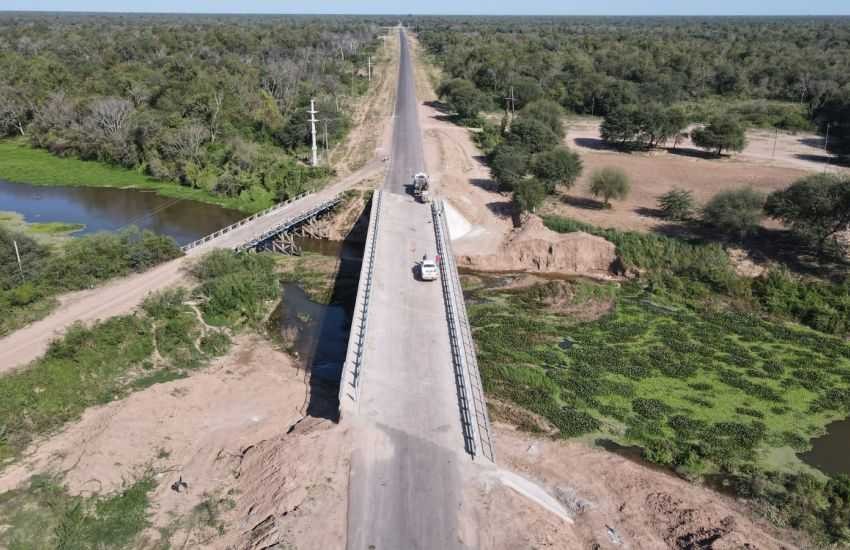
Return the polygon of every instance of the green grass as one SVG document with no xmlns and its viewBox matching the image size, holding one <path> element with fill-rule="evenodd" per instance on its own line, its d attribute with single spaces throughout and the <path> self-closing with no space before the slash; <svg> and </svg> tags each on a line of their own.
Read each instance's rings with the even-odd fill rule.
<svg viewBox="0 0 850 550">
<path fill-rule="evenodd" d="M 40 243 L 50 246 L 58 245 L 64 242 L 70 237 L 72 233 L 82 230 L 86 226 L 83 224 L 76 224 L 59 222 L 39 223 L 29 223 L 25 221 L 23 215 L 16 212 L 0 211 L 0 228 L 13 232 L 25 235 L 34 239 Z"/>
<path fill-rule="evenodd" d="M 29 224 L 30 232 L 42 234 L 67 234 L 79 231 L 85 227 L 85 224 L 76 223 L 54 222 L 48 222 L 46 223 L 33 223 Z"/>
<path fill-rule="evenodd" d="M 486 390 L 499 398 L 511 400 L 551 420 L 565 438 L 595 431 L 624 445 L 636 444 L 646 448 L 651 460 L 692 473 L 714 472 L 749 464 L 768 469 L 808 470 L 796 459 L 779 464 L 769 459 L 781 448 L 806 449 L 810 439 L 822 434 L 829 421 L 845 416 L 850 408 L 850 346 L 840 340 L 799 326 L 777 323 L 730 311 L 698 311 L 683 303 L 657 304 L 658 298 L 645 295 L 633 284 L 618 292 L 615 310 L 600 319 L 582 324 L 555 313 L 546 313 L 539 288 L 520 291 L 476 291 L 470 310 Z M 566 338 L 573 343 L 567 350 L 558 345 Z M 588 294 L 575 292 L 575 299 Z"/>
<path fill-rule="evenodd" d="M 271 204 L 259 204 L 209 193 L 203 190 L 182 186 L 174 182 L 156 180 L 139 172 L 94 161 L 85 161 L 68 157 L 59 157 L 51 154 L 46 150 L 34 148 L 21 139 L 0 140 L 0 179 L 15 182 L 49 186 L 54 185 L 90 187 L 131 188 L 151 190 L 163 196 L 208 203 L 249 213 L 263 209 Z"/>
<path fill-rule="evenodd" d="M 73 496 L 54 478 L 42 474 L 31 477 L 28 487 L 0 494 L 0 515 L 3 519 L 4 529 L 0 530 L 0 546 L 9 550 L 53 550 L 117 549 L 130 547 L 139 534 L 149 525 L 148 516 L 149 496 L 155 487 L 152 477 L 146 476 L 111 495 Z"/>
</svg>

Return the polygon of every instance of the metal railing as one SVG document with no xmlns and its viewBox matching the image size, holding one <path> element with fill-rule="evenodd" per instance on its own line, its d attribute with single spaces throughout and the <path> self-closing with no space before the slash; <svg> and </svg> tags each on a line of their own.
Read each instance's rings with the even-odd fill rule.
<svg viewBox="0 0 850 550">
<path fill-rule="evenodd" d="M 373 195 L 369 224 L 355 303 L 351 330 L 341 380 L 339 398 L 341 410 L 349 404 L 357 401 L 359 397 L 359 384 L 363 363 L 368 316 L 369 304 L 372 292 L 373 278 L 376 262 L 376 251 L 382 201 L 382 191 L 378 190 Z"/>
<path fill-rule="evenodd" d="M 482 387 L 473 339 L 472 338 L 459 277 L 451 247 L 450 238 L 445 219 L 445 208 L 442 201 L 436 201 L 431 205 L 438 252 L 441 259 L 439 263 L 451 345 L 462 422 L 466 449 L 474 457 L 476 453 L 476 439 L 480 444 L 481 453 L 491 462 L 495 462 L 495 455 L 490 430 L 490 422 Z"/>
<path fill-rule="evenodd" d="M 181 249 L 184 253 L 235 229 L 266 215 L 281 209 L 296 201 L 305 197 L 310 194 L 306 192 L 282 202 L 274 205 L 270 207 L 238 221 L 201 238 L 182 246 Z"/>
<path fill-rule="evenodd" d="M 310 219 L 334 207 L 342 201 L 342 193 L 339 193 L 332 198 L 311 209 L 292 218 L 285 219 L 282 223 L 252 239 L 248 240 L 234 249 L 237 251 L 242 251 L 254 248 L 266 241 L 297 226 L 305 221 Z"/>
</svg>

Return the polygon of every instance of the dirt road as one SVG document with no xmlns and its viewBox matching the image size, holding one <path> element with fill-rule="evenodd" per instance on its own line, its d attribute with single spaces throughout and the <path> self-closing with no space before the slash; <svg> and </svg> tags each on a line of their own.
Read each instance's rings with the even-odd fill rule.
<svg viewBox="0 0 850 550">
<path fill-rule="evenodd" d="M 266 218 L 258 220 L 190 251 L 186 256 L 141 273 L 110 282 L 94 289 L 69 293 L 60 298 L 60 306 L 48 316 L 0 339 L 0 375 L 35 360 L 45 352 L 50 341 L 60 336 L 74 322 L 88 323 L 131 312 L 152 292 L 173 285 L 188 284 L 186 266 L 197 257 L 214 248 L 231 248 L 275 225 L 279 220 L 298 212 L 309 209 L 336 194 L 371 178 L 380 177 L 386 169 L 383 158 L 388 147 L 392 129 L 391 108 L 386 106 L 394 96 L 395 73 L 398 65 L 398 56 L 388 55 L 382 69 L 382 76 L 360 110 L 361 128 L 356 128 L 347 139 L 348 144 L 341 146 L 337 156 L 342 166 L 343 176 L 321 191 Z M 384 48 L 392 48 L 397 44 L 391 40 Z M 371 137 L 364 142 L 363 133 Z"/>
</svg>

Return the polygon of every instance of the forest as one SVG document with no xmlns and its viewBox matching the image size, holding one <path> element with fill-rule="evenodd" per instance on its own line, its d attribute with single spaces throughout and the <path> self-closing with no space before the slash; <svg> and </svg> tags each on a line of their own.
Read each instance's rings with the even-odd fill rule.
<svg viewBox="0 0 850 550">
<path fill-rule="evenodd" d="M 56 154 L 123 166 L 161 180 L 171 181 L 222 196 L 241 198 L 245 204 L 263 206 L 302 192 L 314 180 L 329 175 L 326 167 L 311 169 L 304 164 L 309 138 L 308 110 L 310 99 L 315 97 L 320 118 L 327 123 L 327 138 L 331 146 L 345 135 L 355 98 L 367 89 L 366 58 L 374 53 L 384 32 L 376 19 L 336 17 L 271 17 L 8 14 L 0 16 L 0 137 L 16 138 Z"/>
<path fill-rule="evenodd" d="M 635 106 L 643 110 L 674 106 L 684 111 L 687 122 L 702 122 L 718 115 L 731 115 L 744 124 L 794 130 L 813 128 L 825 133 L 829 125 L 831 151 L 838 154 L 850 154 L 850 21 L 846 18 L 695 18 L 631 17 L 491 18 L 483 17 L 449 18 L 416 18 L 419 39 L 448 78 L 472 84 L 465 100 L 477 111 L 503 110 L 512 95 L 516 110 L 538 99 L 551 99 L 572 113 L 603 116 Z"/>
</svg>

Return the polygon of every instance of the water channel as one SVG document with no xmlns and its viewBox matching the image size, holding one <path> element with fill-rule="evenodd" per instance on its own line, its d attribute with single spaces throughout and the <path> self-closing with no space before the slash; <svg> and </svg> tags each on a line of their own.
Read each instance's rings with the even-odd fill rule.
<svg viewBox="0 0 850 550">
<path fill-rule="evenodd" d="M 0 181 L 0 211 L 13 211 L 24 216 L 25 221 L 33 223 L 62 222 L 86 225 L 77 235 L 105 231 L 112 231 L 131 225 L 173 237 L 181 245 L 201 237 L 245 217 L 241 212 L 195 201 L 164 197 L 150 191 L 127 189 L 51 186 L 41 186 Z"/>
</svg>

